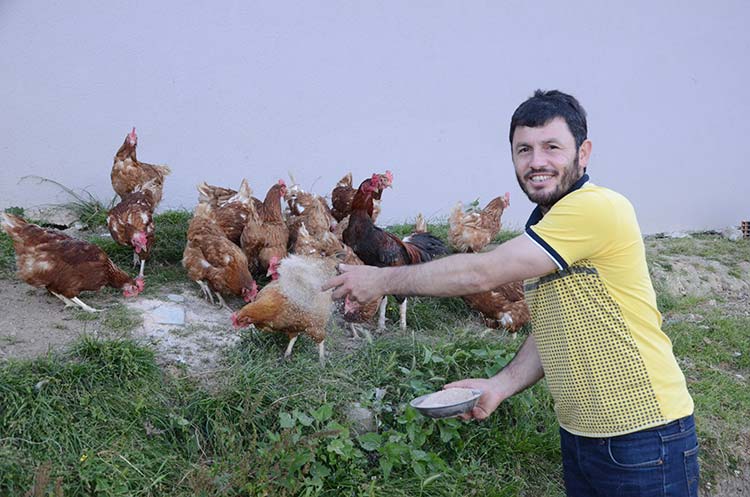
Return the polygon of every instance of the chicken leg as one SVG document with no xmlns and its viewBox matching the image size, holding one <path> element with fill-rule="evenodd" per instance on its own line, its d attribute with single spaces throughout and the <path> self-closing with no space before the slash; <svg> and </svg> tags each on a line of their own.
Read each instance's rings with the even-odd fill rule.
<svg viewBox="0 0 750 497">
<path fill-rule="evenodd" d="M 378 325 L 377 329 L 382 331 L 385 327 L 385 317 L 387 305 L 387 296 L 383 296 L 379 308 L 379 314 Z"/>
<path fill-rule="evenodd" d="M 291 354 L 292 350 L 293 347 L 299 335 L 294 335 L 290 340 L 285 351 L 284 355 L 284 359 L 288 359 Z"/>
<path fill-rule="evenodd" d="M 69 299 L 63 295 L 50 291 L 54 295 L 64 302 L 66 307 L 81 307 L 85 311 L 91 313 L 102 312 L 102 310 L 96 309 L 87 305 L 83 302 L 77 297 L 73 297 L 72 299 Z"/>
<path fill-rule="evenodd" d="M 407 302 L 407 298 L 404 298 L 403 302 L 400 305 L 399 312 L 400 310 L 400 326 L 401 330 L 406 330 L 406 318 Z"/>
<path fill-rule="evenodd" d="M 319 361 L 321 366 L 325 366 L 325 354 L 324 341 L 321 341 L 318 345 Z"/>
</svg>

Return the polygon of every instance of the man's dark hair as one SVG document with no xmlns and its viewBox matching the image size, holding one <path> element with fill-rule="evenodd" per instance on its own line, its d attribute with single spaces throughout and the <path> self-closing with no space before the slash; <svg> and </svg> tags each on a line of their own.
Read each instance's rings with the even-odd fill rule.
<svg viewBox="0 0 750 497">
<path fill-rule="evenodd" d="M 543 126 L 556 117 L 562 117 L 566 122 L 575 140 L 577 150 L 587 138 L 587 129 L 586 112 L 574 96 L 555 90 L 544 91 L 537 89 L 534 95 L 521 104 L 515 111 L 511 120 L 509 137 L 511 144 L 516 127 L 521 126 L 536 128 Z"/>
</svg>

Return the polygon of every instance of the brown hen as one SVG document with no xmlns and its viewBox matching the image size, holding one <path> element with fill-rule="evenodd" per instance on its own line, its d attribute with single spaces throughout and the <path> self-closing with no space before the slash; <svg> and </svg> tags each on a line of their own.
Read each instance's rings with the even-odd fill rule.
<svg viewBox="0 0 750 497">
<path fill-rule="evenodd" d="M 155 242 L 155 228 L 153 216 L 155 207 L 154 200 L 154 193 L 151 187 L 156 181 L 152 180 L 145 185 L 136 187 L 134 191 L 125 195 L 121 201 L 108 212 L 107 219 L 107 225 L 113 240 L 119 244 L 133 247 L 134 265 L 140 264 L 139 277 L 143 278 L 145 263 L 150 257 L 152 249 Z"/>
<path fill-rule="evenodd" d="M 449 243 L 456 252 L 478 252 L 487 245 L 499 233 L 501 226 L 501 217 L 503 212 L 510 204 L 509 192 L 490 201 L 484 209 L 464 211 L 462 203 L 458 202 L 452 211 L 449 218 Z"/>
<path fill-rule="evenodd" d="M 304 334 L 310 337 L 318 346 L 319 359 L 322 366 L 325 362 L 324 342 L 326 334 L 326 326 L 331 315 L 333 304 L 330 291 L 322 292 L 321 287 L 325 281 L 335 274 L 335 264 L 326 259 L 317 259 L 295 255 L 291 255 L 279 261 L 277 278 L 261 289 L 254 301 L 248 304 L 231 316 L 235 329 L 252 325 L 267 331 L 283 333 L 290 339 L 283 357 L 288 358 L 299 335 Z"/>
<path fill-rule="evenodd" d="M 262 202 L 256 198 L 252 196 L 252 191 L 246 179 L 242 179 L 239 191 L 231 190 L 213 186 L 204 182 L 198 185 L 199 197 L 199 203 L 205 203 L 211 206 L 211 212 L 229 240 L 239 246 L 241 242 L 241 236 L 252 208 L 262 207 Z"/>
<path fill-rule="evenodd" d="M 65 303 L 66 307 L 77 306 L 88 312 L 100 312 L 81 301 L 77 296 L 83 291 L 96 291 L 105 286 L 122 289 L 125 297 L 137 296 L 144 288 L 144 278 L 133 278 L 116 266 L 102 249 L 86 241 L 72 238 L 64 234 L 29 223 L 17 216 L 7 213 L 0 213 L 0 224 L 13 241 L 19 278 L 32 286 L 45 288 Z"/>
<path fill-rule="evenodd" d="M 167 165 L 152 165 L 138 161 L 136 157 L 137 137 L 134 127 L 131 132 L 127 135 L 123 144 L 116 153 L 111 173 L 111 181 L 114 191 L 123 199 L 129 193 L 133 192 L 137 187 L 153 181 L 152 185 L 154 208 L 161 202 L 164 179 L 171 171 Z"/>
<path fill-rule="evenodd" d="M 199 204 L 196 208 L 188 229 L 186 246 L 183 255 L 182 264 L 187 269 L 188 277 L 199 284 L 206 299 L 214 303 L 213 290 L 221 306 L 228 308 L 221 294 L 232 294 L 240 296 L 248 303 L 257 293 L 257 286 L 248 269 L 247 258 L 240 248 L 229 240 L 213 217 L 210 207 L 206 204 Z"/>
<path fill-rule="evenodd" d="M 247 257 L 252 272 L 258 275 L 266 273 L 271 258 L 281 259 L 286 256 L 289 235 L 289 231 L 282 215 L 281 200 L 286 192 L 286 186 L 283 180 L 281 180 L 270 188 L 260 209 L 252 208 L 249 213 L 240 239 L 242 248 Z"/>
</svg>

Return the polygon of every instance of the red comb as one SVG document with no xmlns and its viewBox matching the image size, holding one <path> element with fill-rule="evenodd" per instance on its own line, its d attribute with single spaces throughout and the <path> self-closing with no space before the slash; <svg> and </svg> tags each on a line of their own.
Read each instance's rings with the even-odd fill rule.
<svg viewBox="0 0 750 497">
<path fill-rule="evenodd" d="M 286 182 L 282 179 L 279 179 L 278 184 L 282 186 L 286 186 L 285 183 Z"/>
</svg>

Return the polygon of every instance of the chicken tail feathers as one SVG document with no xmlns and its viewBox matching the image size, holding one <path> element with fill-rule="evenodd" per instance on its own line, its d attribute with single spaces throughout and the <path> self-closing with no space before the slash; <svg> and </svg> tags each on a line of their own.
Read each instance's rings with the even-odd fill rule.
<svg viewBox="0 0 750 497">
<path fill-rule="evenodd" d="M 155 165 L 154 167 L 160 172 L 162 176 L 166 176 L 170 174 L 171 174 L 171 169 L 169 166 L 165 165 Z"/>
<path fill-rule="evenodd" d="M 449 252 L 447 247 L 440 239 L 429 233 L 422 232 L 412 234 L 403 241 L 405 247 L 413 264 L 429 261 L 438 256 L 447 255 Z"/>
</svg>

